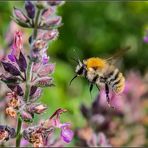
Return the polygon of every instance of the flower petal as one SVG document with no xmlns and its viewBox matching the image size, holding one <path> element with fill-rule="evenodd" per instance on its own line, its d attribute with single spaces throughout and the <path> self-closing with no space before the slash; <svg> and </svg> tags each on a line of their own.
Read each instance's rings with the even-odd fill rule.
<svg viewBox="0 0 148 148">
<path fill-rule="evenodd" d="M 66 143 L 70 143 L 72 141 L 74 134 L 72 130 L 65 126 L 63 128 L 62 126 L 61 133 L 61 137 Z"/>
<path fill-rule="evenodd" d="M 16 59 L 16 61 L 19 67 L 22 72 L 25 72 L 27 67 L 27 63 L 25 58 L 22 52 L 20 52 L 19 59 Z"/>
<path fill-rule="evenodd" d="M 29 18 L 33 19 L 35 15 L 35 7 L 31 1 L 25 1 L 25 7 L 27 14 Z"/>
<path fill-rule="evenodd" d="M 13 75 L 14 76 L 19 76 L 20 74 L 20 72 L 15 66 L 8 62 L 2 61 L 2 64 L 5 70 L 6 71 Z"/>
</svg>

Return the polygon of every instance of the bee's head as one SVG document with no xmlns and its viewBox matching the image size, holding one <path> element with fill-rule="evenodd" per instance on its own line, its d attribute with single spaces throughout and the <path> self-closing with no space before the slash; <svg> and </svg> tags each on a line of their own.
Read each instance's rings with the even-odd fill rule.
<svg viewBox="0 0 148 148">
<path fill-rule="evenodd" d="M 79 62 L 79 63 L 76 67 L 75 71 L 78 77 L 79 76 L 85 76 L 86 71 L 86 67 L 85 64 L 80 61 Z"/>
<path fill-rule="evenodd" d="M 86 67 L 84 63 L 83 63 L 79 60 L 77 61 L 78 65 L 77 65 L 75 70 L 76 74 L 72 79 L 70 82 L 70 85 L 71 83 L 76 77 L 81 76 L 85 76 L 86 71 Z"/>
</svg>

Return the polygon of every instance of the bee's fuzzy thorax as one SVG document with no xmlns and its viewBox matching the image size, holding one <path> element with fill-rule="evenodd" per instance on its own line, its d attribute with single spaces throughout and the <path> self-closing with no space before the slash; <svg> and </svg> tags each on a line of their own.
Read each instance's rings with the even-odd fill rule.
<svg viewBox="0 0 148 148">
<path fill-rule="evenodd" d="M 106 61 L 100 58 L 98 58 L 92 57 L 94 58 L 90 58 L 88 59 L 84 62 L 87 68 L 87 69 L 92 68 L 98 69 L 99 67 L 101 69 L 105 67 L 106 63 Z"/>
</svg>

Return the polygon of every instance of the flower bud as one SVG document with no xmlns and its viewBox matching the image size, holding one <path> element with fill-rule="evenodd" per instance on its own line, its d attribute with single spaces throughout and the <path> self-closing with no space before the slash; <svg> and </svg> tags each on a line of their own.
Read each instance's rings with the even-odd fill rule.
<svg viewBox="0 0 148 148">
<path fill-rule="evenodd" d="M 6 71 L 13 75 L 13 76 L 17 76 L 20 75 L 20 72 L 15 66 L 8 62 L 2 61 L 1 62 L 5 70 Z"/>
<path fill-rule="evenodd" d="M 55 66 L 55 64 L 44 64 L 38 72 L 38 76 L 40 77 L 47 76 L 49 74 L 53 73 Z"/>
<path fill-rule="evenodd" d="M 27 16 L 25 16 L 25 15 L 21 10 L 14 7 L 14 14 L 17 18 L 19 20 L 23 22 L 27 22 L 28 20 Z"/>
<path fill-rule="evenodd" d="M 39 114 L 43 113 L 47 108 L 45 105 L 41 104 L 32 104 L 28 107 L 28 111 L 31 113 L 34 113 Z"/>
<path fill-rule="evenodd" d="M 6 109 L 6 114 L 7 114 L 12 117 L 15 118 L 16 118 L 17 114 L 16 110 L 14 108 L 10 107 L 9 107 L 7 108 Z"/>
<path fill-rule="evenodd" d="M 36 99 L 40 98 L 42 90 L 41 88 L 37 88 L 37 89 L 33 95 L 31 97 L 30 101 L 33 101 L 31 102 L 38 100 Z"/>
<path fill-rule="evenodd" d="M 31 1 L 25 1 L 25 7 L 27 14 L 29 18 L 33 19 L 35 15 L 35 7 Z"/>
<path fill-rule="evenodd" d="M 37 72 L 40 68 L 42 64 L 40 63 L 33 63 L 32 72 L 37 73 Z"/>
<path fill-rule="evenodd" d="M 51 7 L 49 7 L 49 8 L 43 11 L 42 16 L 43 19 L 47 19 L 47 18 L 55 13 L 55 9 L 54 9 Z"/>
<path fill-rule="evenodd" d="M 56 25 L 57 26 L 61 24 L 62 18 L 60 16 L 56 16 L 54 17 L 53 17 L 47 20 L 45 23 L 47 26 L 52 26 Z"/>
<path fill-rule="evenodd" d="M 59 34 L 58 30 L 55 29 L 53 30 L 48 31 L 43 34 L 43 39 L 47 41 L 51 40 L 55 40 L 58 36 Z"/>
<path fill-rule="evenodd" d="M 38 79 L 34 81 L 34 85 L 38 87 L 47 87 L 55 85 L 53 83 L 53 79 L 50 77 L 40 77 L 42 78 L 38 78 Z"/>
<path fill-rule="evenodd" d="M 27 112 L 23 111 L 22 111 L 20 115 L 21 115 L 22 120 L 26 122 L 31 122 L 33 118 L 31 114 Z"/>
<path fill-rule="evenodd" d="M 16 59 L 17 65 L 18 63 L 19 69 L 23 72 L 25 72 L 27 67 L 27 62 L 22 52 L 21 51 L 18 59 Z"/>
<path fill-rule="evenodd" d="M 30 96 L 31 96 L 36 92 L 37 88 L 36 86 L 31 86 L 30 92 Z"/>
</svg>

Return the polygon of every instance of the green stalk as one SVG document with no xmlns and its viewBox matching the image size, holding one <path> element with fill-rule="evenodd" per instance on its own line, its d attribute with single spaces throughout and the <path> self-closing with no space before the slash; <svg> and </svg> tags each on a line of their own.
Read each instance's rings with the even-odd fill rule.
<svg viewBox="0 0 148 148">
<path fill-rule="evenodd" d="M 26 85 L 25 89 L 26 87 L 24 99 L 26 102 L 26 104 L 29 100 L 30 88 L 30 73 L 32 62 L 30 59 L 27 69 L 26 80 Z"/>
<path fill-rule="evenodd" d="M 35 21 L 34 28 L 33 39 L 35 40 L 37 36 L 37 31 L 38 27 L 37 29 L 38 25 L 38 22 L 41 10 L 39 9 L 38 9 Z"/>
<path fill-rule="evenodd" d="M 25 88 L 26 88 L 25 90 L 24 99 L 26 102 L 26 104 L 29 100 L 30 88 L 30 74 L 32 63 L 32 61 L 30 60 L 28 65 L 27 68 L 26 80 L 26 84 Z M 18 121 L 17 126 L 16 141 L 16 147 L 20 147 L 20 144 L 22 136 L 21 131 L 22 125 L 22 121 L 20 117 L 20 115 L 19 115 L 18 119 L 17 123 Z M 37 36 L 38 28 L 38 23 L 41 10 L 39 9 L 38 8 L 37 14 L 35 20 L 35 24 L 33 34 L 33 39 L 35 40 Z"/>
<path fill-rule="evenodd" d="M 20 147 L 21 138 L 22 136 L 20 132 L 21 130 L 22 125 L 22 121 L 20 117 L 18 117 L 17 131 L 16 134 L 17 135 L 16 138 L 16 147 Z"/>
</svg>

